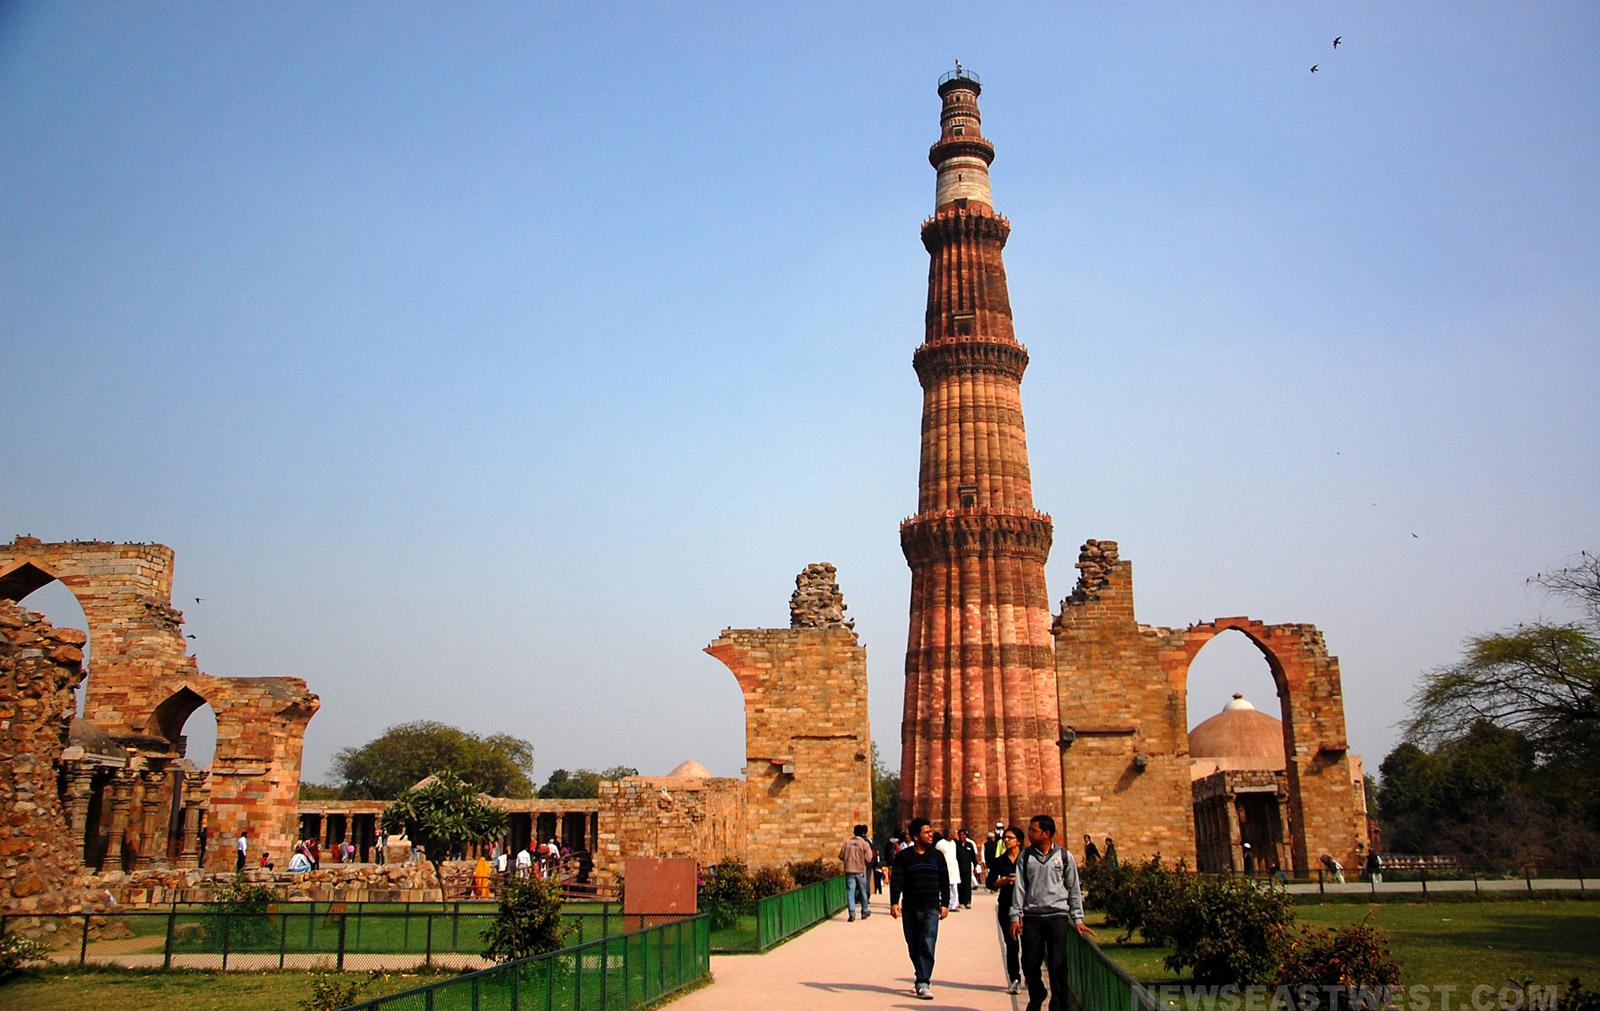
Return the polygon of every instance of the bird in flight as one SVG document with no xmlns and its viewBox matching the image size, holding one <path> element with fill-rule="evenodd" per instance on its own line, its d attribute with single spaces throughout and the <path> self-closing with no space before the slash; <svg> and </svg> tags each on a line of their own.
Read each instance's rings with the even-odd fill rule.
<svg viewBox="0 0 1600 1011">
<path fill-rule="evenodd" d="M 193 599 L 196 601 L 194 602 L 198 603 L 202 602 L 203 598 L 197 597 Z"/>
<path fill-rule="evenodd" d="M 192 639 L 197 639 L 196 635 L 192 634 L 187 634 L 187 638 Z"/>
<path fill-rule="evenodd" d="M 1319 65 L 1313 65 L 1310 69 L 1310 73 L 1317 73 L 1319 70 Z"/>
<path fill-rule="evenodd" d="M 1332 44 L 1334 49 L 1338 48 L 1342 40 L 1342 35 L 1334 39 Z"/>
</svg>

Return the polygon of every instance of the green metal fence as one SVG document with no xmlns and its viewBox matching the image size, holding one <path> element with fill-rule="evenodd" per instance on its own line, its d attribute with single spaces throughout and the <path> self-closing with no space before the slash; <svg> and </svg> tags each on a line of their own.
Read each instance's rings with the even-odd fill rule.
<svg viewBox="0 0 1600 1011">
<path fill-rule="evenodd" d="M 1088 1011 L 1164 1011 L 1156 999 L 1138 982 L 1100 950 L 1093 942 L 1074 931 L 1069 931 L 1068 987 L 1074 998 L 1075 1005 Z"/>
<path fill-rule="evenodd" d="M 348 1011 L 624 1011 L 652 1002 L 710 975 L 710 931 L 707 916 L 700 915 L 519 960 L 352 1006 Z"/>
<path fill-rule="evenodd" d="M 763 951 L 844 909 L 846 905 L 845 876 L 838 876 L 744 904 L 735 909 L 712 912 L 713 919 L 718 925 L 712 935 L 712 950 L 721 953 L 747 953 Z"/>
<path fill-rule="evenodd" d="M 483 933 L 495 918 L 497 906 L 487 903 L 463 903 L 454 907 L 374 908 L 369 904 L 274 905 L 258 912 L 227 911 L 218 906 L 190 906 L 89 915 L 0 915 L 0 933 L 17 932 L 46 942 L 55 961 L 123 965 L 141 968 L 210 968 L 249 970 L 272 968 L 393 969 L 420 966 L 466 969 L 482 968 Z M 563 910 L 563 921 L 576 927 L 572 942 L 578 944 L 646 928 L 678 917 L 624 915 L 619 907 L 586 905 Z"/>
</svg>

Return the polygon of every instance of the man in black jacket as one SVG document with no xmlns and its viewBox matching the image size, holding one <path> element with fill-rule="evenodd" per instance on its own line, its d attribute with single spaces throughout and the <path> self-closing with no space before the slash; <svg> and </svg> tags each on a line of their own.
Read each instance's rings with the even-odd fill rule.
<svg viewBox="0 0 1600 1011">
<path fill-rule="evenodd" d="M 950 901 L 948 877 L 944 857 L 933 848 L 933 828 L 926 818 L 916 818 L 908 826 L 912 845 L 902 849 L 895 859 L 890 880 L 891 916 L 900 919 L 914 971 L 914 992 L 917 999 L 932 1000 L 930 987 L 939 922 L 948 915 Z"/>
</svg>

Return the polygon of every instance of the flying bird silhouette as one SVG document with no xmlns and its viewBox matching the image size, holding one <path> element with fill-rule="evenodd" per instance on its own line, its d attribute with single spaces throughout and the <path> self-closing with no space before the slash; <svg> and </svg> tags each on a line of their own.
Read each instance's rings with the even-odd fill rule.
<svg viewBox="0 0 1600 1011">
<path fill-rule="evenodd" d="M 1313 65 L 1310 69 L 1310 73 L 1317 73 L 1319 70 L 1319 65 Z"/>
<path fill-rule="evenodd" d="M 196 597 L 194 599 L 196 603 L 202 602 L 203 598 Z"/>
<path fill-rule="evenodd" d="M 1342 35 L 1334 39 L 1332 44 L 1334 49 L 1338 48 L 1342 40 Z"/>
<path fill-rule="evenodd" d="M 186 638 L 192 639 L 196 639 L 197 637 L 193 634 L 187 634 Z"/>
<path fill-rule="evenodd" d="M 1417 536 L 1414 532 L 1410 535 L 1415 539 L 1418 539 L 1418 534 Z"/>
</svg>

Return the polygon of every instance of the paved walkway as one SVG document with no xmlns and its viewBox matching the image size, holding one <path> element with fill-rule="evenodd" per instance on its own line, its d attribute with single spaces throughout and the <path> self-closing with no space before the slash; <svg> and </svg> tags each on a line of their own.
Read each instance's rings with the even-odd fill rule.
<svg viewBox="0 0 1600 1011">
<path fill-rule="evenodd" d="M 887 892 L 874 902 L 871 917 L 850 924 L 843 912 L 764 954 L 712 956 L 713 984 L 671 1003 L 672 1011 L 728 1011 L 743 1008 L 782 1011 L 810 1011 L 832 1009 L 914 1008 L 953 1011 L 1020 1011 L 1026 1004 L 1026 995 L 1007 995 L 995 914 L 995 896 L 979 890 L 972 909 L 950 914 L 940 925 L 931 1001 L 916 1000 L 911 994 L 912 972 L 899 922 L 888 915 Z"/>
</svg>

